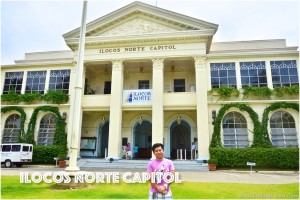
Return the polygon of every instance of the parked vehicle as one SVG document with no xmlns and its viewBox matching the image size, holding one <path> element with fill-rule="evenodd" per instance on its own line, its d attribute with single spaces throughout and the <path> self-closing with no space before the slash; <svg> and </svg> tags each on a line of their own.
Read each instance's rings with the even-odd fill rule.
<svg viewBox="0 0 300 200">
<path fill-rule="evenodd" d="M 24 163 L 30 163 L 32 162 L 33 146 L 32 144 L 16 143 L 12 143 L 14 144 L 1 144 L 1 164 L 4 164 L 6 168 L 12 167 L 13 164 L 16 164 L 17 167 L 21 167 Z"/>
</svg>

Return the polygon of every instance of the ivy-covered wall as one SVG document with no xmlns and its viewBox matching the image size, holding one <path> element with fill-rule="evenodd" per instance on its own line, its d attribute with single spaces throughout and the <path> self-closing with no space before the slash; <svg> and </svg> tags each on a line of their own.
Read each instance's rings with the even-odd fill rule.
<svg viewBox="0 0 300 200">
<path fill-rule="evenodd" d="M 35 146 L 36 152 L 34 149 L 34 162 L 43 163 L 53 163 L 53 156 L 52 154 L 56 154 L 54 157 L 56 157 L 60 154 L 67 154 L 67 135 L 65 131 L 66 124 L 64 119 L 59 112 L 59 108 L 50 106 L 42 106 L 35 108 L 31 116 L 27 131 L 25 134 L 24 125 L 26 118 L 26 114 L 23 108 L 16 106 L 10 106 L 8 107 L 1 108 L 1 112 L 4 113 L 11 111 L 16 111 L 20 113 L 21 117 L 21 128 L 19 140 L 18 142 L 24 143 L 28 143 L 36 145 L 36 141 L 34 139 L 34 135 L 37 121 L 37 116 L 40 111 L 45 112 L 50 112 L 56 115 L 57 119 L 56 129 L 53 142 L 53 148 L 50 147 L 39 146 Z M 45 153 L 42 149 L 47 150 L 50 148 L 52 153 L 51 156 L 48 156 L 46 160 L 42 162 L 39 162 Z"/>
<path fill-rule="evenodd" d="M 47 106 L 41 106 L 36 108 L 35 108 L 31 116 L 30 121 L 28 126 L 28 130 L 26 136 L 26 142 L 33 144 L 35 144 L 34 137 L 34 136 L 36 125 L 37 116 L 40 111 L 45 112 L 51 112 L 57 116 L 56 132 L 55 133 L 54 138 L 53 145 L 67 145 L 67 135 L 65 132 L 65 128 L 66 124 L 64 119 L 63 118 L 60 114 L 59 110 L 57 107 Z"/>
<path fill-rule="evenodd" d="M 19 141 L 17 142 L 25 142 L 25 137 L 26 133 L 25 135 L 24 125 L 26 118 L 26 114 L 23 108 L 15 106 L 9 106 L 11 107 L 7 107 L 1 108 L 1 113 L 7 113 L 5 112 L 15 111 L 19 113 L 20 113 L 21 119 L 21 124 L 20 128 Z"/>
<path fill-rule="evenodd" d="M 223 105 L 219 111 L 214 123 L 214 127 L 210 147 L 217 148 L 223 147 L 221 139 L 221 127 L 223 118 L 226 112 L 231 108 L 236 108 L 242 111 L 246 111 L 249 115 L 254 125 L 253 136 L 254 134 L 253 142 L 251 146 L 252 147 L 261 147 L 265 148 L 272 147 L 272 144 L 270 140 L 267 127 L 268 127 L 269 113 L 271 111 L 277 110 L 281 108 L 284 109 L 290 108 L 295 110 L 299 112 L 299 104 L 295 103 L 277 102 L 276 102 L 265 108 L 263 115 L 262 122 L 259 122 L 258 114 L 248 105 L 239 103 L 235 103 L 227 104 Z"/>
<path fill-rule="evenodd" d="M 287 109 L 289 108 L 294 110 L 298 112 L 299 112 L 299 104 L 294 103 L 280 102 L 276 102 L 267 107 L 264 111 L 261 124 L 261 137 L 269 139 L 268 128 L 269 114 L 272 110 L 273 111 L 281 109 Z"/>
</svg>

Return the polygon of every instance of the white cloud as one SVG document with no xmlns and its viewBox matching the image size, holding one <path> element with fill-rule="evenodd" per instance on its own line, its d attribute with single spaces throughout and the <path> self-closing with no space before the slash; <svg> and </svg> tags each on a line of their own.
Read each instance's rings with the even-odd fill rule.
<svg viewBox="0 0 300 200">
<path fill-rule="evenodd" d="M 143 2 L 153 5 L 157 4 L 159 7 L 183 14 L 206 21 L 219 24 L 219 29 L 214 37 L 214 41 L 252 40 L 282 38 L 287 40 L 287 44 L 294 46 L 298 45 L 299 25 L 299 5 L 298 1 L 198 1 L 188 0 L 182 1 L 144 0 Z M 14 60 L 23 58 L 25 52 L 60 50 L 68 49 L 61 35 L 80 26 L 82 7 L 82 1 L 57 1 L 53 2 L 21 1 L 3 1 L 1 7 L 1 50 L 2 64 L 11 64 Z M 120 0 L 106 1 L 89 1 L 87 20 L 89 22 L 134 1 L 131 0 Z"/>
</svg>

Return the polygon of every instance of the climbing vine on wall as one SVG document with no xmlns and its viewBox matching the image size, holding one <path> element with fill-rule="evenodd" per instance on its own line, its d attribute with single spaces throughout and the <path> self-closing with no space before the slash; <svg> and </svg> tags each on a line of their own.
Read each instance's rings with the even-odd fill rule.
<svg viewBox="0 0 300 200">
<path fill-rule="evenodd" d="M 226 99 L 232 97 L 238 97 L 240 93 L 236 88 L 230 87 L 225 87 L 223 86 L 219 88 L 214 88 L 209 91 L 208 92 L 209 95 L 213 94 L 215 91 L 220 97 L 220 99 Z"/>
<path fill-rule="evenodd" d="M 257 145 L 261 146 L 262 145 L 260 141 L 260 129 L 261 125 L 259 121 L 257 113 L 249 106 L 245 104 L 231 103 L 233 104 L 227 104 L 222 106 L 222 107 L 219 111 L 214 123 L 214 129 L 211 142 L 210 147 L 224 147 L 222 146 L 221 137 L 221 128 L 222 120 L 227 110 L 233 107 L 236 108 L 240 109 L 239 110 L 248 112 L 249 115 L 252 120 L 253 124 L 254 124 L 254 128 L 253 132 L 254 136 L 253 145 Z"/>
<path fill-rule="evenodd" d="M 254 126 L 254 131 L 253 129 L 254 136 L 253 143 L 251 147 L 261 147 L 265 148 L 272 147 L 272 144 L 270 140 L 268 132 L 268 128 L 269 112 L 272 111 L 282 108 L 286 109 L 289 108 L 293 109 L 299 112 L 299 104 L 295 103 L 277 102 L 276 102 L 267 107 L 264 111 L 261 124 L 260 122 L 259 122 L 257 113 L 250 107 L 248 105 L 235 103 L 223 105 L 221 109 L 219 111 L 218 115 L 215 120 L 214 130 L 213 133 L 211 142 L 210 147 L 222 147 L 221 136 L 221 126 L 222 120 L 227 110 L 233 107 L 240 109 L 241 111 L 245 111 L 249 113 L 251 119 L 252 119 Z"/>
<path fill-rule="evenodd" d="M 57 117 L 56 129 L 53 142 L 53 145 L 61 145 L 66 146 L 67 144 L 67 136 L 65 132 L 65 128 L 66 124 L 65 121 L 61 115 L 60 116 L 59 110 L 57 107 L 47 106 L 36 107 L 32 114 L 28 127 L 27 135 L 26 139 L 28 143 L 35 144 L 34 137 L 35 128 L 36 124 L 37 116 L 40 111 L 46 112 L 50 112 L 54 113 Z"/>
<path fill-rule="evenodd" d="M 25 136 L 24 125 L 26 118 L 26 113 L 25 113 L 23 108 L 15 106 L 11 106 L 7 107 L 1 108 L 1 112 L 4 113 L 11 111 L 18 111 L 16 112 L 20 113 L 21 117 L 20 134 L 19 135 L 18 142 L 23 143 L 21 142 L 25 142 Z"/>
<path fill-rule="evenodd" d="M 268 139 L 270 141 L 269 135 L 267 126 L 268 128 L 269 115 L 270 111 L 272 111 L 277 110 L 281 108 L 285 109 L 290 108 L 295 110 L 299 112 L 299 104 L 295 103 L 277 102 L 276 102 L 267 107 L 264 111 L 262 119 L 261 128 L 261 137 L 264 138 Z"/>
<path fill-rule="evenodd" d="M 46 94 L 42 95 L 39 93 L 32 93 L 18 94 L 12 91 L 6 94 L 2 94 L 1 96 L 1 100 L 4 101 L 8 102 L 12 104 L 17 104 L 21 102 L 30 103 L 37 101 L 43 100 L 48 102 L 56 104 L 60 104 L 67 103 L 69 100 L 69 95 L 66 93 L 60 90 L 54 91 L 49 90 Z"/>
</svg>

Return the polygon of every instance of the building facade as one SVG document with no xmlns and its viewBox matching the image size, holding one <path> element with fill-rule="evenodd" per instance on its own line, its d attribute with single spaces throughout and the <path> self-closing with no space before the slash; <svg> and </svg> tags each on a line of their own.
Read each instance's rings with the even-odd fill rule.
<svg viewBox="0 0 300 200">
<path fill-rule="evenodd" d="M 72 138 L 73 117 L 81 117 L 81 135 L 79 140 L 80 152 L 78 156 L 105 157 L 118 159 L 122 157 L 122 146 L 130 143 L 132 148 L 138 144 L 140 158 L 151 158 L 151 145 L 160 142 L 165 144 L 165 156 L 174 159 L 178 158 L 178 149 L 182 149 L 183 158 L 190 158 L 191 142 L 196 142 L 198 151 L 197 159 L 206 161 L 209 157 L 209 147 L 212 137 L 215 118 L 223 105 L 232 103 L 248 104 L 257 114 L 261 122 L 265 108 L 276 102 L 298 103 L 299 95 L 271 96 L 267 98 L 242 95 L 221 98 L 214 88 L 234 88 L 242 92 L 248 87 L 266 87 L 272 90 L 276 88 L 298 86 L 299 68 L 298 47 L 287 47 L 284 39 L 272 40 L 218 42 L 213 42 L 213 37 L 217 30 L 218 25 L 138 2 L 134 2 L 87 24 L 85 42 L 83 84 L 82 105 L 74 105 L 78 46 L 79 28 L 62 35 L 71 50 L 31 53 L 25 53 L 25 60 L 16 60 L 14 64 L 1 66 L 1 94 L 6 94 L 12 91 L 19 94 L 34 93 L 45 94 L 49 91 L 61 90 L 69 95 L 69 101 L 62 104 L 55 104 L 42 101 L 14 104 L 2 100 L 2 108 L 13 106 L 22 107 L 26 114 L 24 130 L 28 130 L 29 121 L 35 108 L 44 105 L 58 107 L 60 114 L 65 119 L 68 145 L 69 148 Z M 254 124 L 248 113 L 232 106 L 225 114 L 221 126 L 221 138 L 223 146 L 229 148 L 243 148 L 252 146 Z M 273 146 L 280 147 L 299 147 L 299 114 L 296 110 L 288 108 L 272 110 L 269 114 L 268 133 Z M 52 145 L 56 127 L 57 115 L 46 111 L 37 114 L 34 136 L 37 145 Z M 20 131 L 20 114 L 16 111 L 2 113 L 2 142 L 16 142 Z M 81 108 L 81 116 L 72 116 L 73 109 L 78 106 Z"/>
</svg>

